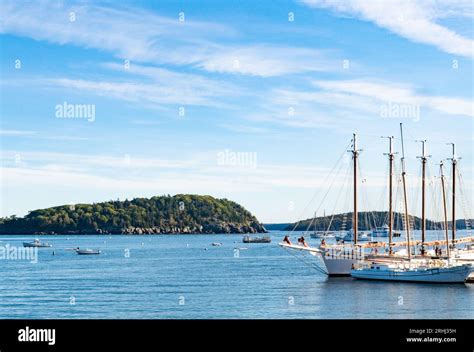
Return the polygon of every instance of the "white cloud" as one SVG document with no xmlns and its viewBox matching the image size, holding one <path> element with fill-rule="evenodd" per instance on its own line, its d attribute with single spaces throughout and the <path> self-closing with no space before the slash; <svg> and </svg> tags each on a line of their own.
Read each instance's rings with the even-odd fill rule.
<svg viewBox="0 0 474 352">
<path fill-rule="evenodd" d="M 115 185 L 121 189 L 161 189 L 173 188 L 179 185 L 190 191 L 195 186 L 201 191 L 211 193 L 217 185 L 233 192 L 237 189 L 259 191 L 271 190 L 275 187 L 303 188 L 313 188 L 323 186 L 323 181 L 330 169 L 325 168 L 294 164 L 290 165 L 257 164 L 252 166 L 243 165 L 239 166 L 218 164 L 217 151 L 196 155 L 187 160 L 137 157 L 133 155 L 116 156 L 106 155 L 90 155 L 44 152 L 21 152 L 21 165 L 14 164 L 15 152 L 2 152 L 3 178 L 2 187 L 11 187 L 12 185 L 31 184 L 61 185 L 70 186 L 75 182 L 79 185 L 92 188 L 96 185 L 104 185 L 112 190 Z M 178 193 L 180 188 L 175 188 Z"/>
<path fill-rule="evenodd" d="M 465 99 L 453 97 L 437 96 L 431 96 L 418 94 L 414 89 L 409 86 L 399 85 L 387 82 L 376 82 L 360 80 L 351 80 L 349 81 L 315 81 L 314 84 L 326 90 L 367 98 L 383 103 L 411 104 L 435 110 L 450 115 L 456 115 L 470 117 L 474 117 L 474 102 L 470 99 Z"/>
<path fill-rule="evenodd" d="M 312 81 L 313 89 L 302 90 L 282 89 L 274 89 L 264 97 L 258 113 L 246 115 L 249 120 L 261 122 L 270 122 L 297 128 L 326 128 L 345 131 L 356 128 L 364 123 L 369 123 L 385 117 L 408 118 L 417 121 L 421 118 L 427 118 L 431 116 L 430 112 L 436 112 L 438 116 L 445 116 L 474 117 L 474 104 L 473 100 L 454 97 L 422 95 L 412 86 L 387 81 L 363 80 L 334 80 L 330 81 Z M 382 113 L 383 109 L 397 109 L 412 108 L 417 115 L 384 116 Z"/>
<path fill-rule="evenodd" d="M 85 137 L 74 136 L 68 135 L 55 135 L 45 134 L 38 131 L 20 130 L 0 130 L 0 135 L 6 136 L 17 137 L 22 137 L 38 139 L 57 140 L 74 141 L 78 141 L 89 140 Z"/>
<path fill-rule="evenodd" d="M 0 33 L 9 33 L 63 45 L 68 44 L 107 51 L 120 58 L 142 63 L 167 64 L 178 66 L 187 66 L 212 72 L 225 73 L 236 73 L 265 77 L 314 71 L 338 70 L 335 60 L 328 60 L 326 52 L 311 49 L 283 46 L 256 45 L 246 46 L 231 44 L 232 40 L 237 34 L 231 27 L 216 23 L 187 20 L 179 22 L 177 13 L 176 18 L 163 17 L 151 12 L 135 8 L 121 8 L 115 9 L 87 4 L 73 5 L 47 1 L 40 4 L 4 1 L 0 5 L 1 16 L 0 23 Z M 75 14 L 75 21 L 71 22 L 68 17 L 72 10 Z M 224 38 L 227 44 L 220 44 Z"/>
<path fill-rule="evenodd" d="M 2 18 L 0 24 L 0 32 L 16 34 L 63 45 L 72 44 L 90 48 L 96 48 L 116 53 L 120 57 L 140 61 L 151 61 L 159 58 L 166 59 L 166 51 L 160 52 L 164 49 L 163 44 L 167 39 L 171 39 L 176 45 L 200 41 L 202 37 L 212 37 L 217 33 L 221 35 L 232 35 L 233 30 L 227 26 L 206 22 L 186 21 L 182 23 L 178 21 L 178 14 L 173 18 L 163 17 L 147 11 L 135 8 L 113 8 L 82 3 L 77 4 L 60 2 L 44 1 L 39 3 L 25 2 L 2 1 L 1 6 Z M 70 20 L 70 12 L 74 13 L 74 21 Z"/>
<path fill-rule="evenodd" d="M 29 136 L 34 135 L 38 132 L 34 131 L 22 130 L 0 130 L 0 135 L 9 136 Z"/>
<path fill-rule="evenodd" d="M 260 134 L 269 132 L 266 129 L 259 127 L 252 126 L 243 124 L 219 124 L 219 127 L 221 127 L 228 130 L 239 133 L 248 134 Z"/>
<path fill-rule="evenodd" d="M 231 95 L 231 90 L 224 85 L 215 84 L 205 85 L 191 81 L 170 81 L 166 84 L 161 85 L 153 83 L 109 81 L 98 81 L 78 79 L 60 78 L 42 80 L 41 82 L 47 85 L 87 92 L 87 91 L 100 96 L 104 96 L 126 101 L 138 103 L 146 103 L 149 107 L 160 108 L 171 105 L 178 106 L 184 106 L 188 105 L 205 106 L 224 107 L 225 104 L 216 100 L 215 97 L 225 94 Z M 217 89 L 221 86 L 222 90 Z"/>
<path fill-rule="evenodd" d="M 437 19 L 451 16 L 472 18 L 473 14 L 472 0 L 435 1 L 431 0 L 386 0 L 382 1 L 354 0 L 341 1 L 337 0 L 300 0 L 313 8 L 327 8 L 341 14 L 352 16 L 373 22 L 377 25 L 412 41 L 432 45 L 448 53 L 471 58 L 474 58 L 474 42 L 471 38 L 467 38 L 436 22 Z"/>
<path fill-rule="evenodd" d="M 336 71 L 340 66 L 337 60 L 329 60 L 324 52 L 319 50 L 303 48 L 261 45 L 259 46 L 233 47 L 225 47 L 206 57 L 197 62 L 197 66 L 211 72 L 230 73 L 236 73 L 267 77 L 306 72 L 329 71 Z"/>
</svg>

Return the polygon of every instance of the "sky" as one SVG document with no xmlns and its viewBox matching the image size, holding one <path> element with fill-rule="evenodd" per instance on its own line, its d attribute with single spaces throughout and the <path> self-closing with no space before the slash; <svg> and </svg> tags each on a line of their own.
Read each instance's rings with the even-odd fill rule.
<svg viewBox="0 0 474 352">
<path fill-rule="evenodd" d="M 394 149 L 400 153 L 399 123 L 404 123 L 406 163 L 413 212 L 419 212 L 418 193 L 421 145 L 420 140 L 426 140 L 430 186 L 436 192 L 439 163 L 443 158 L 449 175 L 450 142 L 455 143 L 463 180 L 464 202 L 458 203 L 460 217 L 473 203 L 473 106 L 474 6 L 471 1 L 395 0 L 204 1 L 4 1 L 0 2 L 1 194 L 0 216 L 23 215 L 35 209 L 59 205 L 183 193 L 204 194 L 231 199 L 243 205 L 264 223 L 289 222 L 310 216 L 314 213 L 351 211 L 346 175 L 351 165 L 350 145 L 353 132 L 357 133 L 364 198 L 360 200 L 362 210 L 385 209 L 388 141 L 380 136 L 395 136 Z M 430 196 L 430 217 L 437 217 L 440 205 L 438 195 Z"/>
</svg>

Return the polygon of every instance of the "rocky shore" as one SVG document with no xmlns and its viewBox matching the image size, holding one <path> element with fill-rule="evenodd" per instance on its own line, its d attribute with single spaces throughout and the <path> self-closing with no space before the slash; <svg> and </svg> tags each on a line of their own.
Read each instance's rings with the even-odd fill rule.
<svg viewBox="0 0 474 352">
<path fill-rule="evenodd" d="M 42 231 L 29 233 L 26 234 L 43 235 L 71 235 L 94 234 L 104 235 L 108 234 L 135 235 L 183 234 L 244 234 L 267 233 L 267 231 L 264 226 L 258 223 L 254 223 L 247 225 L 242 225 L 234 223 L 219 223 L 217 224 L 208 224 L 203 226 L 191 227 L 186 226 L 182 227 L 176 226 L 164 226 L 142 227 L 130 227 L 118 230 L 105 230 L 101 229 L 91 230 L 79 230 L 60 232 L 49 231 L 47 232 Z"/>
</svg>

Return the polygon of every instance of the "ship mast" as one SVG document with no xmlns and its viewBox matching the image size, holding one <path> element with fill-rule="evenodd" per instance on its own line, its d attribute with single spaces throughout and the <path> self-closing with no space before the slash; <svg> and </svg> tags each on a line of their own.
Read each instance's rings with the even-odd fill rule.
<svg viewBox="0 0 474 352">
<path fill-rule="evenodd" d="M 452 162 L 452 244 L 454 248 L 456 233 L 456 221 L 455 208 L 456 202 L 455 204 L 456 196 L 456 171 L 457 159 L 455 153 L 455 144 L 453 143 L 449 143 L 447 144 L 452 145 L 452 158 L 450 159 Z"/>
<path fill-rule="evenodd" d="M 317 231 L 317 227 L 316 222 L 317 213 L 315 210 L 314 217 L 314 233 L 318 232 Z"/>
<path fill-rule="evenodd" d="M 421 248 L 421 254 L 425 256 L 425 249 L 426 227 L 426 197 L 425 193 L 426 183 L 426 164 L 428 156 L 426 156 L 425 150 L 425 146 L 426 140 L 421 140 L 422 146 L 422 154 L 419 158 L 421 159 L 422 165 L 422 208 L 421 231 L 421 235 L 422 239 Z"/>
<path fill-rule="evenodd" d="M 384 153 L 384 155 L 388 155 L 389 159 L 389 211 L 388 215 L 389 229 L 389 254 L 392 254 L 392 250 L 393 228 L 393 164 L 395 152 L 394 154 L 393 149 L 393 135 L 388 137 L 381 137 L 384 138 L 388 138 L 389 142 L 389 153 Z"/>
<path fill-rule="evenodd" d="M 407 240 L 407 244 L 408 258 L 411 259 L 410 233 L 409 229 L 410 227 L 409 223 L 408 206 L 407 196 L 406 183 L 405 160 L 404 148 L 403 135 L 403 125 L 404 124 L 400 123 L 401 144 L 402 150 L 402 157 L 401 159 L 403 188 L 404 200 L 405 220 L 406 228 Z"/>
<path fill-rule="evenodd" d="M 353 202 L 353 236 L 354 244 L 357 244 L 358 232 L 358 220 L 357 197 L 357 163 L 358 155 L 360 150 L 357 149 L 357 136 L 354 132 L 352 141 L 353 143 L 353 149 L 349 151 L 353 156 L 353 191 L 354 195 Z"/>
<path fill-rule="evenodd" d="M 449 242 L 449 235 L 448 224 L 447 209 L 446 196 L 445 183 L 445 179 L 443 169 L 443 161 L 441 161 L 440 164 L 441 185 L 442 187 L 443 207 L 444 217 L 444 225 L 446 244 L 447 255 L 448 259 L 450 257 Z"/>
</svg>

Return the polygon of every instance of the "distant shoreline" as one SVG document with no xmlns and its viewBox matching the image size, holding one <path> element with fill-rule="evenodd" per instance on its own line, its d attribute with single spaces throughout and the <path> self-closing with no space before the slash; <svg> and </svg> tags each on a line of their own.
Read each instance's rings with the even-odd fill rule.
<svg viewBox="0 0 474 352">
<path fill-rule="evenodd" d="M 127 235 L 170 234 L 213 234 L 222 233 L 237 234 L 266 233 L 266 230 L 256 217 L 240 205 L 227 199 L 218 199 L 211 196 L 182 194 L 173 196 L 168 195 L 120 201 L 121 200 L 89 204 L 73 204 L 35 210 L 20 218 L 15 216 L 0 219 L 0 234 L 21 234 L 44 235 L 50 234 L 71 235 L 91 234 L 102 235 L 122 234 Z"/>
<path fill-rule="evenodd" d="M 221 232 L 203 233 L 192 232 L 156 233 L 144 233 L 140 234 L 132 233 L 105 233 L 107 232 L 99 233 L 86 232 L 76 233 L 48 233 L 44 232 L 26 233 L 0 233 L 0 238 L 3 236 L 16 236 L 20 235 L 29 236 L 128 236 L 132 237 L 155 236 L 175 236 L 180 235 L 184 236 L 188 236 L 223 235 L 234 236 L 238 235 L 242 236 L 249 235 L 257 235 L 261 233 L 269 233 L 269 230 L 264 232 L 239 232 L 225 233 Z"/>
</svg>

